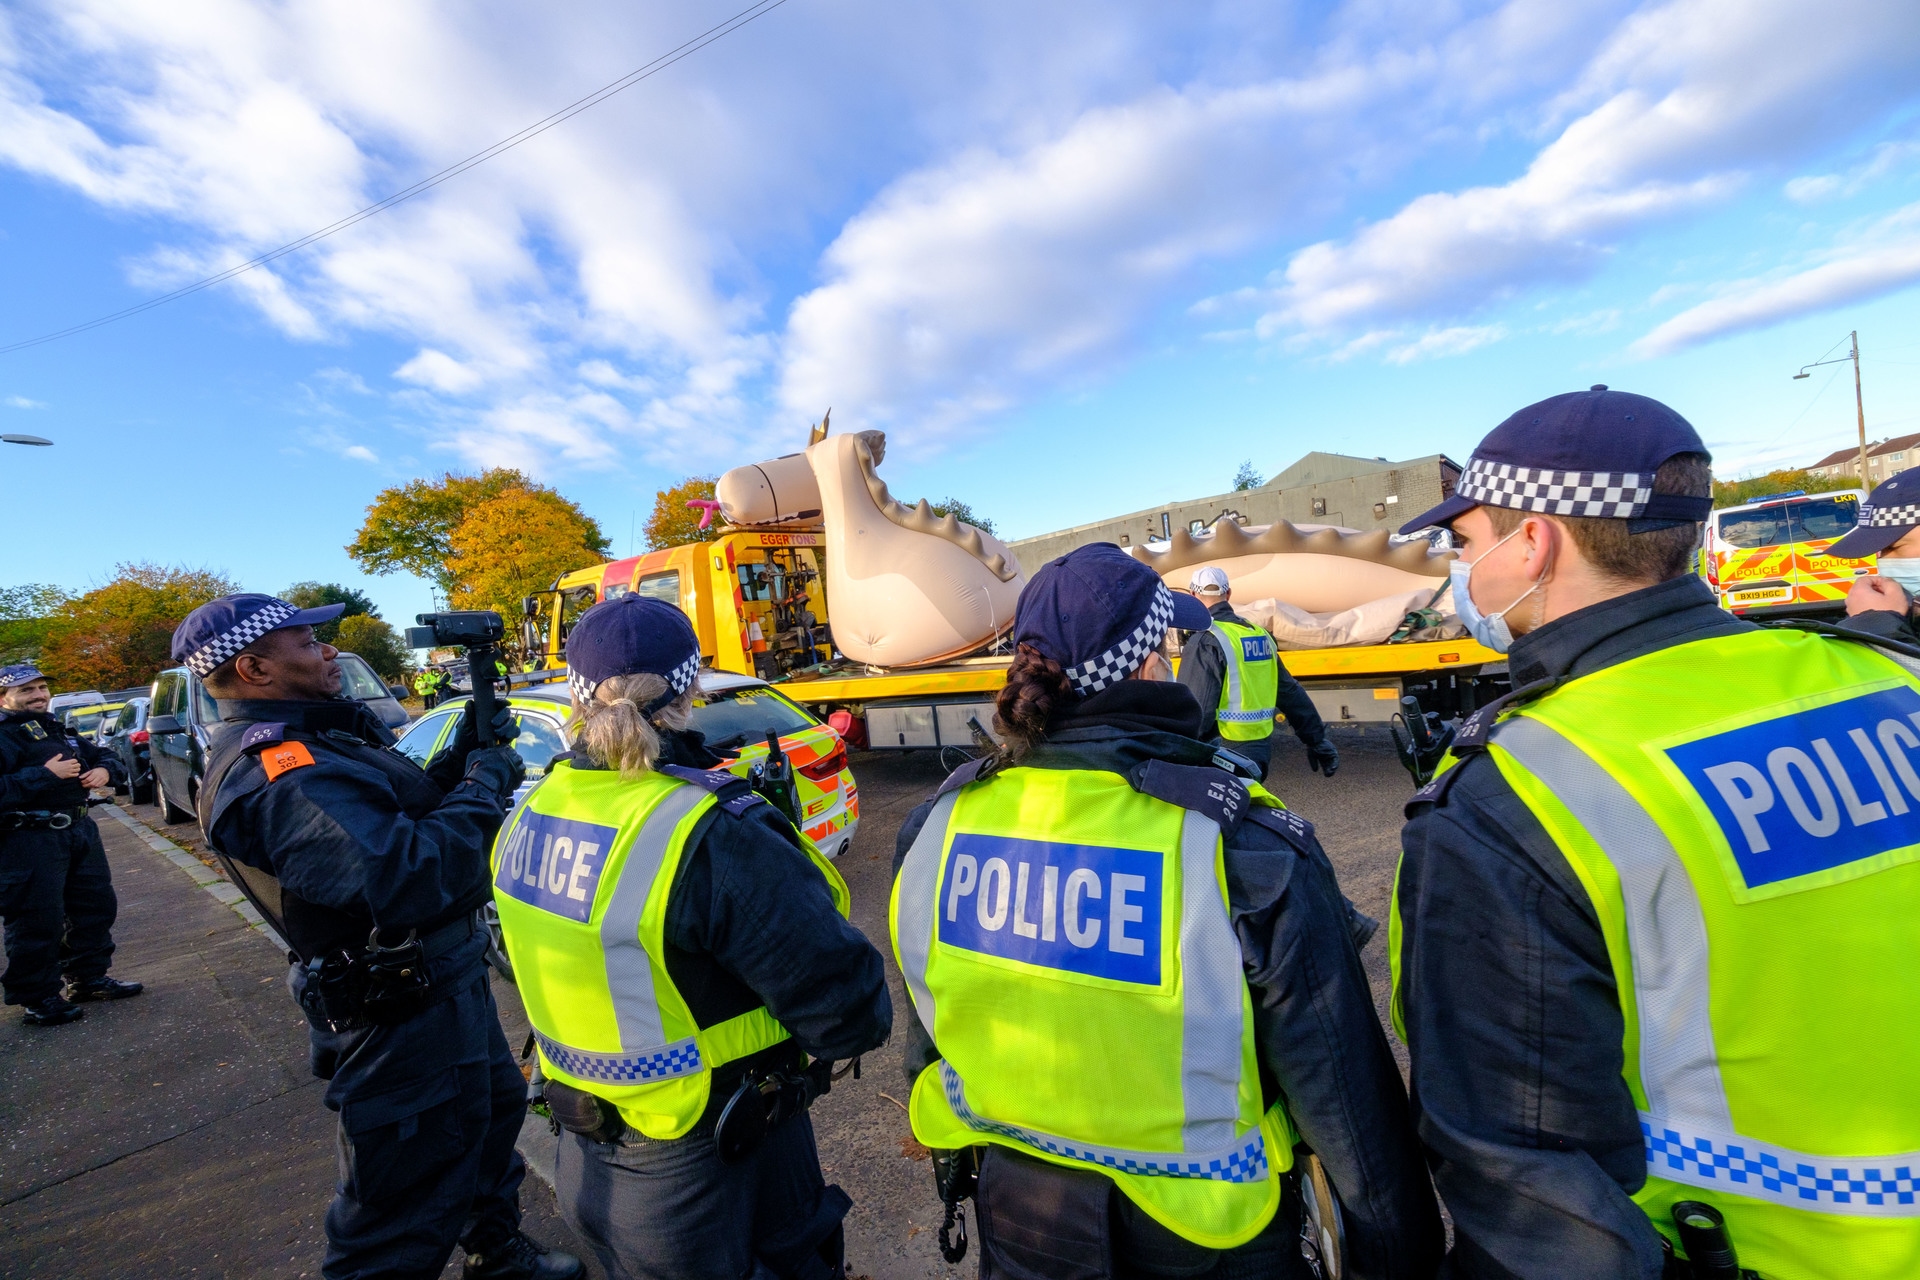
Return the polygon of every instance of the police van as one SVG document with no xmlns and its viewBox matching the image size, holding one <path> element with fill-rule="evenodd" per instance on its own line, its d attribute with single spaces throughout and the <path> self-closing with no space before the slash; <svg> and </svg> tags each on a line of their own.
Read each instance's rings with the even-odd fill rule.
<svg viewBox="0 0 1920 1280">
<path fill-rule="evenodd" d="M 1844 601 L 1856 577 L 1873 573 L 1874 557 L 1846 561 L 1823 554 L 1830 545 L 1856 527 L 1865 493 L 1858 489 L 1814 494 L 1797 491 L 1771 495 L 1711 513 L 1701 558 L 1702 573 L 1726 610 L 1741 616 L 1838 614 L 1844 612 Z"/>
</svg>

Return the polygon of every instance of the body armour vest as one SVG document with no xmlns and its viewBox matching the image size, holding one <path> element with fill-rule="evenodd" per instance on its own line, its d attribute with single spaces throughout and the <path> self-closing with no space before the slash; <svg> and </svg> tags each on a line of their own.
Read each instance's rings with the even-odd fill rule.
<svg viewBox="0 0 1920 1280">
<path fill-rule="evenodd" d="M 1920 785 L 1920 679 L 1868 645 L 1803 632 L 1761 630 L 1674 646 L 1571 681 L 1501 719 L 1487 748 L 1504 777 L 1545 828 L 1591 897 L 1605 936 L 1624 1019 L 1624 1077 L 1641 1117 L 1648 1180 L 1633 1198 L 1677 1245 L 1670 1209 L 1677 1200 L 1706 1200 L 1722 1213 L 1742 1264 L 1774 1280 L 1883 1280 L 1920 1275 Z M 1391 946 L 1399 1008 L 1397 892 Z"/>
<path fill-rule="evenodd" d="M 700 1026 L 666 967 L 665 924 L 670 893 L 690 835 L 717 800 L 713 792 L 655 771 L 631 780 L 612 770 L 580 769 L 561 758 L 519 804 L 499 833 L 493 855 L 495 899 L 510 959 L 547 1075 L 613 1103 L 631 1126 L 652 1139 L 675 1138 L 692 1129 L 707 1107 L 713 1070 L 785 1041 L 790 1035 L 763 1005 L 709 1027 Z M 834 868 L 815 855 L 838 905 L 847 902 L 845 885 Z"/>
<path fill-rule="evenodd" d="M 1282 1107 L 1263 1103 L 1243 956 L 1230 922 L 1220 828 L 1207 816 L 1137 792 L 1116 772 L 1015 767 L 942 794 L 902 866 L 890 906 L 895 954 L 918 1015 L 942 1055 L 915 1080 L 909 1110 L 915 1137 L 942 1150 L 992 1142 L 1070 1168 L 1099 1170 L 1157 1221 L 1194 1243 L 1222 1250 L 1249 1241 L 1271 1219 L 1280 1199 L 1280 1174 L 1291 1165 L 1292 1129 Z M 1264 791 L 1249 787 L 1258 803 L 1277 805 Z"/>
<path fill-rule="evenodd" d="M 1226 667 L 1216 719 L 1218 736 L 1229 741 L 1264 741 L 1272 735 L 1277 704 L 1279 666 L 1272 637 L 1260 628 L 1238 623 L 1215 621 L 1209 631 L 1225 653 Z"/>
</svg>

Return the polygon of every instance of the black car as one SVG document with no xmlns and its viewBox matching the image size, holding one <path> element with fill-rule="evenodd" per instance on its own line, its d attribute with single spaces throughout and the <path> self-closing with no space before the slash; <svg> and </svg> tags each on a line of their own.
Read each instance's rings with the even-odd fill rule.
<svg viewBox="0 0 1920 1280">
<path fill-rule="evenodd" d="M 162 672 L 153 685 L 147 725 L 154 796 L 168 824 L 196 820 L 195 806 L 207 759 L 207 727 L 219 720 L 218 706 L 197 676 L 183 666 Z M 401 705 L 395 688 L 384 684 L 363 657 L 344 652 L 337 655 L 343 677 L 341 695 L 364 702 L 391 730 L 404 729 L 410 717 Z"/>
<path fill-rule="evenodd" d="M 120 760 L 128 780 L 127 786 L 114 788 L 118 794 L 129 794 L 133 802 L 139 804 L 152 803 L 154 789 L 149 753 L 148 711 L 152 697 L 143 692 L 127 698 L 116 718 L 99 729 L 96 741 L 99 746 L 114 753 Z"/>
</svg>

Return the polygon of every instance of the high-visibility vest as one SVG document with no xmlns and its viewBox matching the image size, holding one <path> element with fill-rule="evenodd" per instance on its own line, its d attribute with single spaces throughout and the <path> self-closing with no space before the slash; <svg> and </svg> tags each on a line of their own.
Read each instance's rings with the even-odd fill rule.
<svg viewBox="0 0 1920 1280">
<path fill-rule="evenodd" d="M 1206 816 L 1136 792 L 1122 775 L 1101 771 L 1012 768 L 941 795 L 896 878 L 890 912 L 895 955 L 916 1011 L 942 1054 L 914 1082 L 908 1113 L 917 1140 L 940 1150 L 992 1142 L 1068 1168 L 1099 1170 L 1152 1217 L 1188 1240 L 1219 1250 L 1249 1241 L 1273 1217 L 1295 1137 L 1283 1106 L 1263 1104 L 1244 960 L 1230 921 L 1219 825 Z M 1260 803 L 1278 803 L 1254 787 Z"/>
<path fill-rule="evenodd" d="M 414 689 L 417 694 L 424 696 L 433 691 L 436 685 L 436 679 L 434 673 L 427 671 L 422 671 L 416 675 L 414 682 Z"/>
<path fill-rule="evenodd" d="M 560 759 L 520 803 L 497 836 L 492 859 L 495 899 L 509 956 L 547 1076 L 611 1101 L 630 1125 L 651 1138 L 674 1138 L 690 1130 L 707 1107 L 713 1070 L 782 1042 L 790 1035 L 763 1006 L 707 1027 L 700 1026 L 666 968 L 664 932 L 669 895 L 691 831 L 716 801 L 710 790 L 655 772 L 631 781 L 613 770 L 578 769 Z M 809 849 L 844 914 L 846 887 L 830 864 Z"/>
<path fill-rule="evenodd" d="M 1509 713 L 1494 729 L 1488 752 L 1581 879 L 1601 922 L 1625 1021 L 1624 1072 L 1646 1139 L 1647 1183 L 1634 1197 L 1660 1231 L 1678 1243 L 1670 1209 L 1677 1200 L 1705 1200 L 1722 1213 L 1742 1264 L 1773 1280 L 1845 1276 L 1855 1280 L 1920 1276 L 1920 678 L 1865 644 L 1797 631 L 1754 631 L 1678 645 L 1574 680 Z M 1396 1026 L 1400 1031 L 1399 919 L 1396 892 L 1390 937 Z"/>
<path fill-rule="evenodd" d="M 1231 741 L 1264 741 L 1272 735 L 1276 715 L 1279 665 L 1271 635 L 1258 628 L 1238 623 L 1215 621 L 1210 630 L 1226 656 L 1226 668 L 1216 718 L 1219 737 Z"/>
</svg>

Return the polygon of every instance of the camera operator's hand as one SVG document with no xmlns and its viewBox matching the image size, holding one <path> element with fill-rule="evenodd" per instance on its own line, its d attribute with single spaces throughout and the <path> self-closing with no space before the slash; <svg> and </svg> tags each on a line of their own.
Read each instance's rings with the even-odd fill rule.
<svg viewBox="0 0 1920 1280">
<path fill-rule="evenodd" d="M 504 798 L 510 796 L 525 778 L 526 766 L 519 754 L 509 747 L 490 747 L 473 751 L 467 761 L 465 776 L 467 780 L 477 782 Z"/>
<path fill-rule="evenodd" d="M 425 771 L 444 790 L 451 790 L 466 773 L 469 760 L 477 746 L 475 703 L 468 701 L 446 745 L 425 765 Z M 492 723 L 496 745 L 504 745 L 518 736 L 519 728 L 510 706 L 502 701 L 497 707 Z"/>
</svg>

